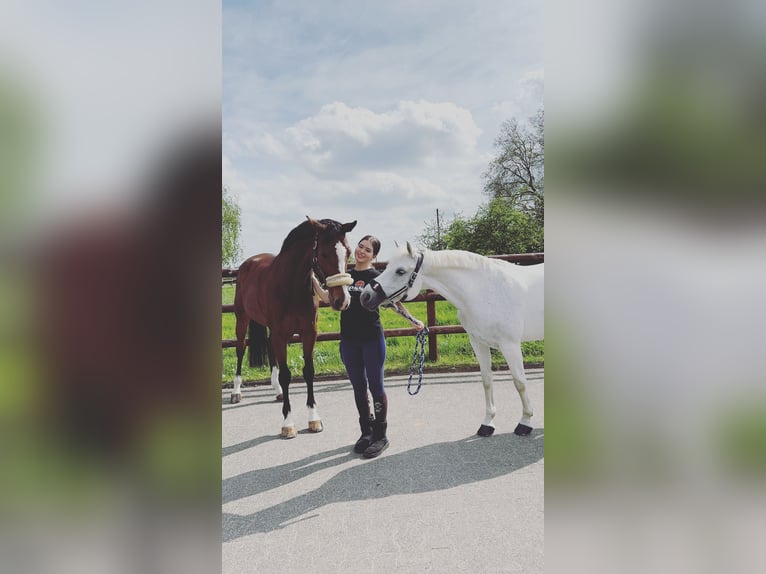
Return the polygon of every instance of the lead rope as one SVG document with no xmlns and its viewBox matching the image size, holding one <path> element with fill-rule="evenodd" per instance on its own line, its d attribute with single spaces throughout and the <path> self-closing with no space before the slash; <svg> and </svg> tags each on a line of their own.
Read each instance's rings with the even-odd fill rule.
<svg viewBox="0 0 766 574">
<path fill-rule="evenodd" d="M 407 388 L 408 395 L 415 396 L 420 390 L 422 383 L 423 370 L 425 357 L 425 346 L 429 329 L 425 327 L 416 334 L 416 342 L 410 369 L 410 373 Z M 415 366 L 418 361 L 418 350 L 419 354 L 418 379 L 417 386 L 414 392 L 410 390 L 415 370 Z"/>
<path fill-rule="evenodd" d="M 422 383 L 423 370 L 425 357 L 425 349 L 426 339 L 429 332 L 428 327 L 424 325 L 423 329 L 416 333 L 416 342 L 410 369 L 410 374 L 407 387 L 407 390 L 410 395 L 416 395 L 420 390 Z M 397 313 L 414 323 L 416 321 L 403 305 L 400 307 L 398 302 L 396 303 L 389 302 L 381 305 L 390 308 Z M 410 391 L 415 369 L 415 366 L 418 361 L 418 350 L 419 352 L 418 381 L 417 386 L 414 392 Z"/>
</svg>

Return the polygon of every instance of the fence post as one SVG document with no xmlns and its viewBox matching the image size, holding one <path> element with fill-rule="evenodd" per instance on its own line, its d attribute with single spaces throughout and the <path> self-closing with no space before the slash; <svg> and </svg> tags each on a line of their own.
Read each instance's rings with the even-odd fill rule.
<svg viewBox="0 0 766 574">
<path fill-rule="evenodd" d="M 437 336 L 435 333 L 429 333 L 428 337 L 429 353 L 428 361 L 434 362 L 438 359 Z M 436 325 L 436 320 L 435 301 L 431 299 L 427 299 L 427 326 L 430 328 Z"/>
</svg>

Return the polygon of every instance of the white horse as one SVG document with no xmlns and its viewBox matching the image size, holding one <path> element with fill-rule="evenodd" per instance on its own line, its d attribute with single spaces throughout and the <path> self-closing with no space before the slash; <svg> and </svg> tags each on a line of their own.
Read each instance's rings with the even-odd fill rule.
<svg viewBox="0 0 766 574">
<path fill-rule="evenodd" d="M 408 241 L 405 248 L 398 245 L 400 251 L 390 259 L 384 272 L 365 287 L 360 299 L 363 306 L 371 310 L 378 306 L 417 296 L 421 288 L 429 288 L 440 294 L 457 308 L 459 320 L 468 334 L 470 342 L 479 363 L 485 395 L 486 416 L 478 432 L 479 436 L 491 436 L 495 429 L 493 422 L 496 412 L 494 403 L 490 347 L 500 350 L 506 359 L 522 404 L 523 415 L 514 432 L 518 435 L 527 435 L 532 431 L 531 420 L 533 411 L 526 393 L 526 381 L 520 343 L 544 338 L 544 264 L 521 266 L 469 252 L 456 250 L 434 251 L 415 251 Z"/>
</svg>

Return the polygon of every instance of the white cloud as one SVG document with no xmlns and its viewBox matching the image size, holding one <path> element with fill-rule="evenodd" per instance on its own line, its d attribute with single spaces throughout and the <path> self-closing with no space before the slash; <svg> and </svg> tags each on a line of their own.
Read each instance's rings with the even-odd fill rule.
<svg viewBox="0 0 766 574">
<path fill-rule="evenodd" d="M 499 102 L 493 105 L 492 109 L 495 114 L 503 119 L 510 119 L 514 118 L 521 122 L 525 121 L 536 113 L 543 102 L 544 86 L 544 71 L 541 67 L 529 71 L 520 79 L 514 90 L 512 99 Z"/>
<path fill-rule="evenodd" d="M 395 110 L 379 113 L 361 107 L 353 108 L 342 102 L 337 102 L 323 106 L 317 114 L 301 121 L 286 130 L 285 143 L 310 171 L 327 175 L 340 170 L 347 172 L 387 169 L 406 169 L 427 164 L 437 158 L 448 160 L 462 155 L 475 153 L 476 143 L 481 131 L 474 121 L 470 112 L 452 103 L 421 101 L 401 101 Z"/>
</svg>

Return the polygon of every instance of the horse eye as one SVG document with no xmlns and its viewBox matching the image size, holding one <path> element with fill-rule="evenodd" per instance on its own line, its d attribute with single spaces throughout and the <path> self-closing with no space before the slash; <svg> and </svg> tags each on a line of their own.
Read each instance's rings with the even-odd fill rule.
<svg viewBox="0 0 766 574">
<path fill-rule="evenodd" d="M 407 272 L 402 268 L 398 268 L 395 273 L 398 275 L 403 275 Z"/>
</svg>

